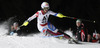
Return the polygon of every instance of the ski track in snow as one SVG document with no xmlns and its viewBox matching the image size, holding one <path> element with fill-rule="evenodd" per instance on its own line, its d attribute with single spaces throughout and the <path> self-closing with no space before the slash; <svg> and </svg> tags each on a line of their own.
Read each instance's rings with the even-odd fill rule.
<svg viewBox="0 0 100 48">
<path fill-rule="evenodd" d="M 67 41 L 69 40 L 60 40 L 56 38 L 50 37 L 52 38 L 45 38 L 39 37 L 43 35 L 41 33 L 31 36 L 21 36 L 23 37 L 15 36 L 8 36 L 4 34 L 6 34 L 8 30 L 5 28 L 7 27 L 5 23 L 4 23 L 0 25 L 0 48 L 100 48 L 100 44 L 96 43 L 85 43 L 85 42 L 82 44 L 68 44 Z M 70 31 L 65 31 L 68 32 Z M 69 34 L 70 34 L 70 33 L 69 32 Z"/>
<path fill-rule="evenodd" d="M 63 42 L 67 40 L 59 40 L 55 38 L 41 38 L 38 36 L 29 37 L 25 37 L 11 36 L 1 36 L 0 39 L 0 48 L 99 48 L 100 46 L 100 44 L 96 43 L 91 43 L 77 44 L 68 44 L 67 42 L 65 43 Z M 60 41 L 62 42 L 57 42 Z"/>
</svg>

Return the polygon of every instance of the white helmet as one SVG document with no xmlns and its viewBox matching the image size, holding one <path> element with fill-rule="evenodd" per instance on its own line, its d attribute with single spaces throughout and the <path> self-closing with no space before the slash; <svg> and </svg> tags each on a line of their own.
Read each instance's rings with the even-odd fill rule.
<svg viewBox="0 0 100 48">
<path fill-rule="evenodd" d="M 46 6 L 49 10 L 50 6 L 49 8 L 49 3 L 45 2 L 44 1 L 41 5 L 41 7 L 43 10 Z"/>
<path fill-rule="evenodd" d="M 79 23 L 83 22 L 79 19 L 77 19 L 76 22 L 81 22 Z"/>
</svg>

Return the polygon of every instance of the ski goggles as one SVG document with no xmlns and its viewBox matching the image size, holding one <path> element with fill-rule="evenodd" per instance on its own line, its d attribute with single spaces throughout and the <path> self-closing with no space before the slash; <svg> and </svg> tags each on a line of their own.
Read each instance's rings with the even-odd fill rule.
<svg viewBox="0 0 100 48">
<path fill-rule="evenodd" d="M 49 10 L 49 7 L 45 7 L 42 9 L 46 10 Z"/>
</svg>

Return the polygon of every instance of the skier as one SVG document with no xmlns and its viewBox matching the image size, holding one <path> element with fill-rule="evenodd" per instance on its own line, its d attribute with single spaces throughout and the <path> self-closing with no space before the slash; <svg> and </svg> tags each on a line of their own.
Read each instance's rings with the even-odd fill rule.
<svg viewBox="0 0 100 48">
<path fill-rule="evenodd" d="M 73 33 L 75 37 L 78 41 L 87 42 L 91 41 L 89 40 L 91 39 L 89 34 L 88 33 L 87 27 L 86 29 L 85 27 L 81 20 L 79 19 L 76 20 L 76 25 L 77 27 L 75 31 Z"/>
<path fill-rule="evenodd" d="M 57 29 L 55 29 L 57 28 L 48 21 L 49 15 L 51 15 L 61 18 L 67 17 L 62 14 L 53 12 L 54 11 L 49 10 L 50 8 L 48 3 L 47 2 L 43 2 L 41 5 L 42 10 L 38 11 L 32 16 L 27 19 L 22 25 L 23 26 L 27 26 L 31 20 L 35 19 L 37 16 L 37 26 L 39 31 L 46 35 L 49 35 L 46 33 L 54 34 L 52 35 L 57 35 L 64 34 L 64 37 L 68 39 L 72 39 L 70 36 L 61 31 Z M 75 41 L 74 38 L 73 41 Z"/>
<path fill-rule="evenodd" d="M 17 22 L 14 22 L 12 26 L 11 27 L 10 35 L 14 35 L 14 34 L 18 35 L 17 32 L 18 34 L 17 30 L 21 29 L 17 26 L 19 26 Z"/>
<path fill-rule="evenodd" d="M 100 44 L 100 33 L 98 27 L 99 26 L 95 23 L 92 23 L 92 25 L 90 25 L 89 31 L 91 32 L 89 33 L 91 36 L 92 42 L 98 42 L 98 40 Z"/>
</svg>

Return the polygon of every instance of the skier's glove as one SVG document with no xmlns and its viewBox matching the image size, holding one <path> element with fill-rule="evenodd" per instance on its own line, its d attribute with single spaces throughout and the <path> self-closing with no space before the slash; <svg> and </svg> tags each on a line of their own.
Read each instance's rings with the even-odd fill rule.
<svg viewBox="0 0 100 48">
<path fill-rule="evenodd" d="M 57 16 L 57 17 L 61 18 L 66 17 L 68 17 L 63 15 L 64 14 L 58 13 Z"/>
<path fill-rule="evenodd" d="M 30 23 L 27 21 L 26 21 L 22 24 L 22 26 L 26 26 Z"/>
</svg>

